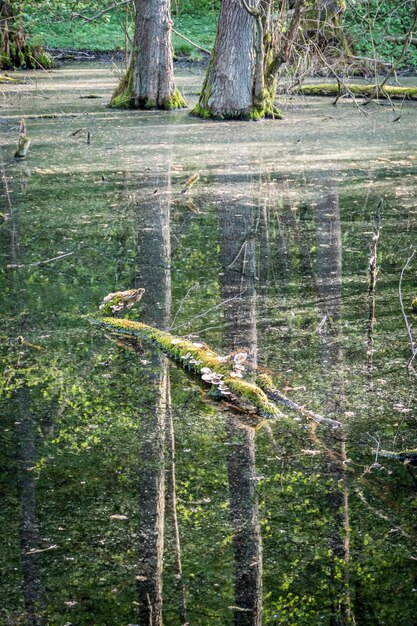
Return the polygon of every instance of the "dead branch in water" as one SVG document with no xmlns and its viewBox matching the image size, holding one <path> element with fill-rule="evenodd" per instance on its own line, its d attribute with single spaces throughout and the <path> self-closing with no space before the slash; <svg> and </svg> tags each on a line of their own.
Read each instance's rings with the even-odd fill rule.
<svg viewBox="0 0 417 626">
<path fill-rule="evenodd" d="M 407 369 L 414 372 L 414 369 L 412 368 L 412 364 L 414 360 L 417 355 L 417 350 L 412 331 L 412 328 L 405 310 L 403 299 L 402 286 L 404 275 L 406 271 L 410 265 L 416 253 L 416 250 L 414 250 L 408 259 L 401 272 L 399 284 L 399 297 L 401 309 L 407 332 L 410 344 L 411 350 L 411 356 L 407 363 Z"/>
</svg>

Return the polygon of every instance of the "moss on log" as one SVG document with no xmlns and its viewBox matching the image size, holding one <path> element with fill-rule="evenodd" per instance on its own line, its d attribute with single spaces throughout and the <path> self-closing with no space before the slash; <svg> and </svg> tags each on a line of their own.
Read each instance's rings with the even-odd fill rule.
<svg viewBox="0 0 417 626">
<path fill-rule="evenodd" d="M 417 87 L 405 87 L 386 85 L 382 87 L 374 84 L 369 85 L 353 84 L 347 84 L 345 87 L 336 83 L 321 83 L 319 84 L 298 86 L 295 92 L 308 96 L 316 96 L 333 97 L 353 94 L 356 96 L 373 99 L 402 99 L 417 100 Z"/>
<path fill-rule="evenodd" d="M 224 357 L 219 356 L 207 346 L 201 343 L 194 343 L 184 338 L 175 336 L 142 323 L 125 319 L 120 319 L 109 317 L 88 317 L 89 321 L 116 335 L 146 340 L 155 345 L 184 369 L 202 379 L 210 390 L 212 397 L 224 402 L 240 412 L 251 415 L 253 425 L 260 425 L 264 419 L 284 416 L 275 404 L 269 400 L 266 394 L 257 384 L 246 381 L 239 378 L 233 368 L 232 362 Z"/>
<path fill-rule="evenodd" d="M 244 423 L 252 427 L 257 427 L 262 424 L 265 418 L 286 417 L 279 409 L 278 404 L 297 412 L 317 423 L 323 423 L 333 428 L 341 426 L 340 422 L 323 417 L 292 401 L 275 388 L 270 377 L 264 373 L 254 372 L 254 383 L 243 379 L 244 363 L 249 355 L 245 352 L 238 352 L 224 356 L 219 356 L 206 344 L 189 340 L 155 328 L 144 323 L 127 319 L 108 317 L 110 311 L 116 314 L 131 308 L 141 299 L 145 290 L 140 288 L 116 292 L 106 295 L 99 308 L 100 312 L 85 318 L 90 322 L 123 339 L 122 344 L 132 348 L 132 342 L 143 339 L 156 346 L 188 373 L 198 378 L 199 382 L 209 388 L 211 397 L 224 402 L 226 406 L 245 415 Z"/>
<path fill-rule="evenodd" d="M 1 74 L 0 75 L 0 84 L 5 84 L 17 82 L 14 78 L 7 75 Z"/>
</svg>

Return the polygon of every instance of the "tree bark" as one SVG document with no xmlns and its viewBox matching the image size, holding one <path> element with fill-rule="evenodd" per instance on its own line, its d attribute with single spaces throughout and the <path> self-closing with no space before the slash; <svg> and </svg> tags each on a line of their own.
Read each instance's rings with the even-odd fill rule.
<svg viewBox="0 0 417 626">
<path fill-rule="evenodd" d="M 262 61 L 263 38 L 259 21 L 259 16 L 250 14 L 244 7 L 241 0 L 223 0 L 220 14 L 214 51 L 208 69 L 199 101 L 193 112 L 200 117 L 226 119 L 259 119 L 268 115 L 281 116 L 278 110 L 273 108 L 273 99 L 269 100 L 263 86 Z"/>
<path fill-rule="evenodd" d="M 171 37 L 172 22 L 170 15 L 170 0 L 135 0 L 136 11 L 134 44 L 130 66 L 128 71 L 113 95 L 110 105 L 116 107 L 147 109 L 174 109 L 186 106 L 186 102 L 175 86 L 174 78 Z"/>
</svg>

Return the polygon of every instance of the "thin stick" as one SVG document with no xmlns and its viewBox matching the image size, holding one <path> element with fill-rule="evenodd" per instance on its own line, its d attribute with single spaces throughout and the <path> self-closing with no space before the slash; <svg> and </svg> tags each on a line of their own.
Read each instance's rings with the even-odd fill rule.
<svg viewBox="0 0 417 626">
<path fill-rule="evenodd" d="M 368 371 L 370 378 L 370 382 L 372 382 L 371 378 L 372 374 L 373 364 L 374 340 L 374 328 L 376 320 L 375 316 L 376 308 L 376 289 L 378 269 L 377 260 L 378 246 L 381 230 L 381 221 L 380 210 L 383 203 L 381 199 L 377 208 L 377 214 L 375 227 L 370 248 L 369 269 L 369 280 L 368 293 L 369 307 L 368 330 Z"/>
<path fill-rule="evenodd" d="M 74 254 L 73 250 L 72 252 L 65 253 L 55 257 L 40 261 L 28 264 L 8 264 L 6 267 L 10 269 L 22 268 L 31 267 L 42 265 L 48 263 L 70 256 Z"/>
<path fill-rule="evenodd" d="M 175 573 L 178 596 L 178 606 L 180 622 L 182 626 L 186 626 L 187 622 L 187 616 L 184 580 L 182 566 L 181 546 L 179 526 L 177 511 L 176 478 L 176 465 L 175 442 L 174 425 L 173 421 L 171 393 L 169 374 L 169 367 L 168 365 L 167 378 L 167 382 L 165 392 L 165 434 L 168 458 L 167 485 L 167 506 L 172 528 L 173 542 L 174 548 Z"/>
<path fill-rule="evenodd" d="M 298 412 L 317 423 L 325 424 L 333 427 L 334 428 L 338 428 L 342 425 L 340 421 L 335 420 L 321 416 L 291 400 L 283 394 L 278 389 L 270 389 L 269 387 L 263 386 L 262 381 L 258 380 L 257 383 L 264 391 L 268 398 L 285 406 L 290 409 Z"/>
<path fill-rule="evenodd" d="M 393 523 L 387 515 L 370 504 L 366 499 L 363 494 L 359 489 L 355 489 L 355 492 L 359 498 L 362 503 L 372 512 L 379 518 L 389 523 L 392 528 L 400 532 L 404 537 L 411 540 L 414 536 L 410 534 L 401 527 Z"/>
<path fill-rule="evenodd" d="M 195 288 L 196 284 L 197 283 L 193 283 L 189 288 L 186 293 L 182 299 L 174 316 L 172 322 L 172 328 L 174 327 L 176 319 L 181 311 L 186 300 L 191 291 Z"/>
<path fill-rule="evenodd" d="M 405 312 L 404 301 L 403 303 L 402 285 L 404 274 L 410 265 L 416 253 L 416 250 L 414 250 L 411 255 L 408 259 L 406 263 L 401 272 L 399 284 L 399 298 L 403 317 L 407 331 L 412 353 L 410 358 L 407 364 L 407 369 L 410 369 L 411 365 L 417 354 L 414 338 L 412 332 L 411 325 Z"/>
<path fill-rule="evenodd" d="M 72 13 L 71 19 L 79 18 L 86 22 L 86 23 L 91 22 L 99 18 L 103 15 L 111 11 L 119 8 L 128 4 L 131 4 L 133 0 L 124 0 L 114 4 L 104 9 L 95 15 L 90 17 L 88 17 L 78 13 Z"/>
<path fill-rule="evenodd" d="M 201 46 L 183 35 L 173 28 L 171 28 L 172 33 L 191 44 L 191 45 L 204 52 L 210 55 L 211 51 Z"/>
<path fill-rule="evenodd" d="M 194 320 L 204 317 L 210 312 L 219 308 L 231 301 L 240 300 L 244 292 L 243 292 L 238 295 L 225 300 L 214 306 L 197 315 L 192 318 L 187 322 L 180 325 L 176 327 L 171 327 L 167 330 L 171 331 L 185 326 L 189 326 Z"/>
</svg>

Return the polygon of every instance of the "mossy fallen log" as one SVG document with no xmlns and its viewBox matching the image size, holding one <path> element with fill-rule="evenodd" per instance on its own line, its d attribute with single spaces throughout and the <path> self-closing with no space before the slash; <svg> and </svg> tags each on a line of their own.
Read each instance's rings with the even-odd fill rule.
<svg viewBox="0 0 417 626">
<path fill-rule="evenodd" d="M 298 87 L 293 91 L 307 96 L 339 97 L 353 94 L 354 96 L 363 97 L 369 99 L 389 99 L 393 100 L 400 99 L 417 100 L 417 87 L 411 86 L 404 87 L 388 85 L 381 86 L 374 84 L 367 85 L 355 84 L 338 85 L 337 83 L 318 83 L 320 84 L 296 86 Z"/>
<path fill-rule="evenodd" d="M 144 340 L 153 344 L 184 369 L 200 377 L 207 385 L 213 398 L 222 401 L 240 411 L 249 414 L 259 422 L 266 418 L 283 417 L 282 413 L 275 404 L 268 399 L 266 395 L 258 385 L 242 380 L 240 370 L 236 368 L 239 358 L 236 362 L 233 357 L 220 357 L 205 344 L 188 340 L 157 329 L 143 323 L 129 320 L 110 317 L 88 317 L 89 321 L 116 335 L 132 337 Z"/>
<path fill-rule="evenodd" d="M 0 72 L 0 84 L 4 84 L 13 83 L 17 82 L 15 78 L 11 77 L 6 74 L 1 74 Z"/>
<path fill-rule="evenodd" d="M 93 316 L 87 316 L 87 320 L 118 337 L 147 341 L 154 345 L 187 372 L 194 375 L 208 388 L 213 399 L 221 401 L 231 408 L 249 416 L 251 425 L 258 426 L 266 419 L 285 417 L 277 404 L 283 405 L 302 414 L 308 419 L 334 427 L 340 426 L 339 422 L 322 417 L 289 400 L 274 387 L 270 378 L 261 374 L 253 383 L 243 379 L 245 368 L 244 364 L 248 355 L 244 352 L 239 352 L 225 356 L 220 356 L 204 343 L 192 341 L 155 328 L 142 322 L 106 316 L 99 313 Z M 144 289 L 139 289 L 135 298 L 135 290 L 110 294 L 103 302 L 101 308 L 104 315 L 108 315 L 109 311 L 119 311 L 123 303 L 129 308 L 142 296 Z"/>
</svg>

